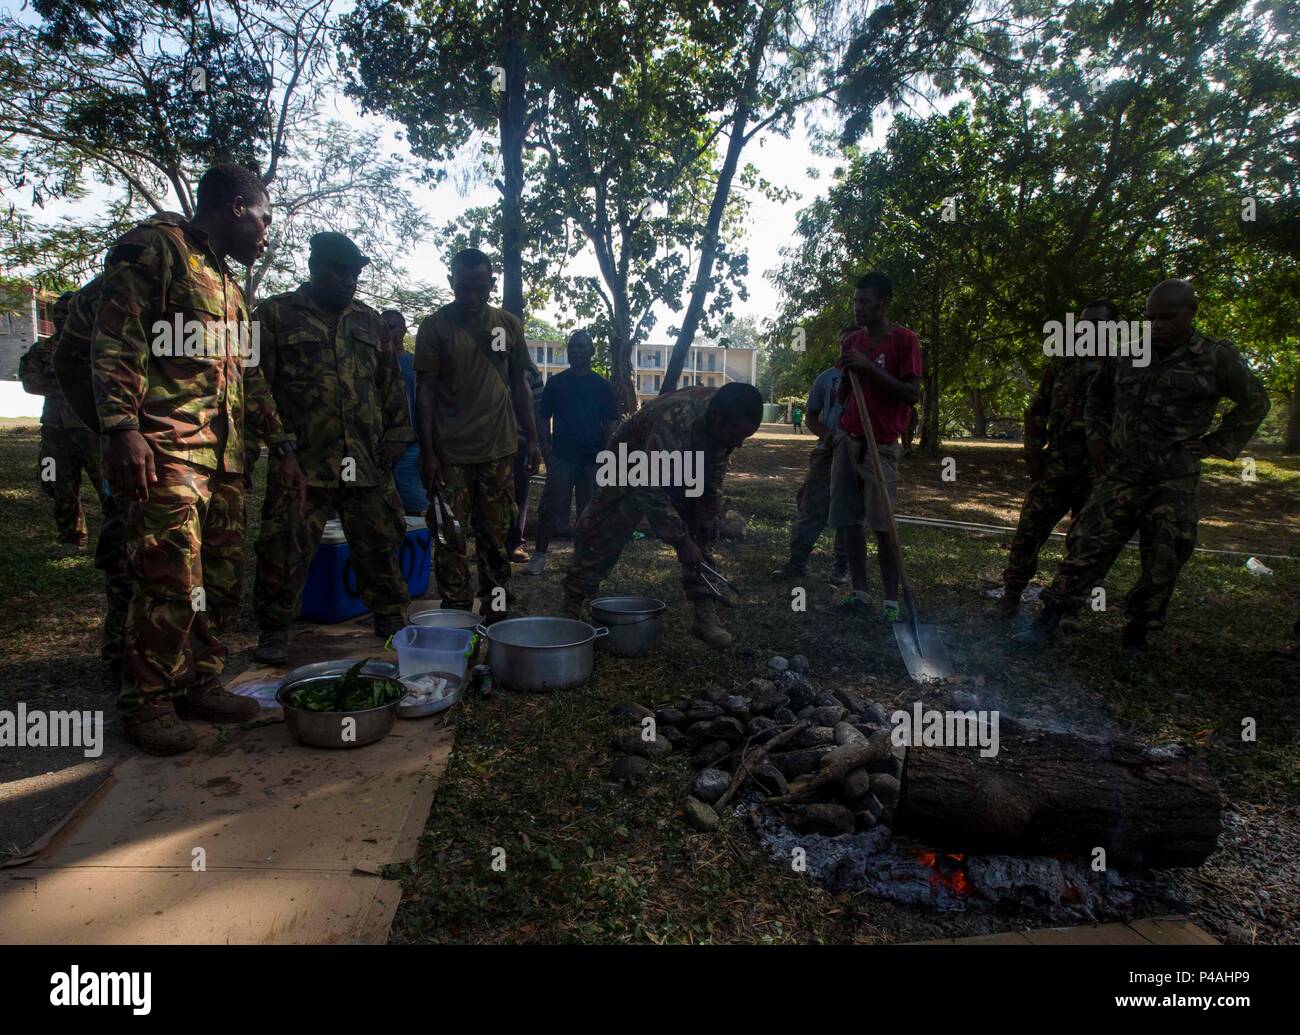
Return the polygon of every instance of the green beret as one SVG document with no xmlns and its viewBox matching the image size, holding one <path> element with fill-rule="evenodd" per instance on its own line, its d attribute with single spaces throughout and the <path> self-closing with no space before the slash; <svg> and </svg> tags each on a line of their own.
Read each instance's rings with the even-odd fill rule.
<svg viewBox="0 0 1300 1035">
<path fill-rule="evenodd" d="M 347 235 L 337 232 L 328 231 L 315 234 L 310 239 L 310 258 L 361 268 L 369 264 L 371 260 L 360 251 L 356 244 Z"/>
</svg>

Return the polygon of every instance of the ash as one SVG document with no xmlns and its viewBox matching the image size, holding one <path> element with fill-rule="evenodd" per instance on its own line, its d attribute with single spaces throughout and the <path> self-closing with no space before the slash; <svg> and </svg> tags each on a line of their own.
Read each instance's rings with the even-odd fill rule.
<svg viewBox="0 0 1300 1035">
<path fill-rule="evenodd" d="M 1122 921 L 1150 913 L 1185 911 L 1187 904 L 1167 878 L 1124 876 L 1112 868 L 1100 873 L 1075 861 L 1046 856 L 972 855 L 939 852 L 893 834 L 883 824 L 868 831 L 831 837 L 796 833 L 770 808 L 753 803 L 741 807 L 773 863 L 789 868 L 801 861 L 805 876 L 834 889 L 869 894 L 900 904 L 928 907 L 942 911 L 977 911 L 1062 923 Z"/>
</svg>

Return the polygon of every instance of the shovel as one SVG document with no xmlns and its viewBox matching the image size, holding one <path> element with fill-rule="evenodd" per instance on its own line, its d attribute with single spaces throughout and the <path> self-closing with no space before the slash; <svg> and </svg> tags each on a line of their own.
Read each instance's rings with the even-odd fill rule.
<svg viewBox="0 0 1300 1035">
<path fill-rule="evenodd" d="M 885 484 L 877 447 L 864 397 L 856 374 L 850 370 L 848 374 L 869 449 L 874 479 L 888 518 L 888 535 L 890 548 L 894 554 L 909 621 L 893 623 L 894 636 L 902 659 L 912 679 L 917 682 L 948 679 L 957 673 L 946 651 L 938 627 L 919 623 L 915 598 L 906 570 L 893 508 Z M 864 481 L 868 474 L 863 470 Z"/>
</svg>

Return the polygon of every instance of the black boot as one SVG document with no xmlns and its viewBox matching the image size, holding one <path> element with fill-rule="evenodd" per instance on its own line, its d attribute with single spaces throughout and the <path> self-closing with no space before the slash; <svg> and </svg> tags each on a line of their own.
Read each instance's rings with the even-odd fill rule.
<svg viewBox="0 0 1300 1035">
<path fill-rule="evenodd" d="M 1017 645 L 1036 649 L 1046 646 L 1054 640 L 1060 621 L 1060 614 L 1053 609 L 1045 605 L 1030 628 L 1011 637 L 1011 642 Z"/>
</svg>

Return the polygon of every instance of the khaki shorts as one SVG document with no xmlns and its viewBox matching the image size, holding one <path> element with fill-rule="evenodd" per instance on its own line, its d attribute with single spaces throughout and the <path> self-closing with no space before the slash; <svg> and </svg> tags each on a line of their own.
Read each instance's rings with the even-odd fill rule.
<svg viewBox="0 0 1300 1035">
<path fill-rule="evenodd" d="M 883 499 L 873 477 L 868 445 L 865 439 L 840 432 L 836 443 L 831 472 L 831 492 L 828 523 L 835 529 L 862 525 L 883 533 L 889 529 L 889 522 Z M 900 447 L 897 443 L 890 445 L 878 444 L 880 463 L 891 506 L 896 499 Z M 857 470 L 859 457 L 868 474 L 865 485 Z"/>
</svg>

